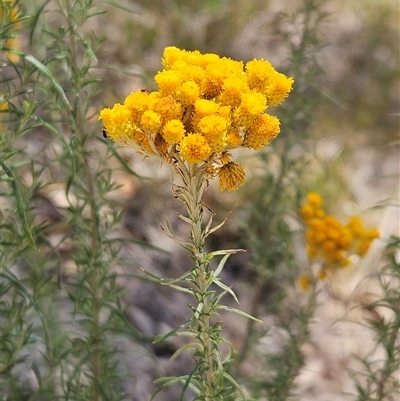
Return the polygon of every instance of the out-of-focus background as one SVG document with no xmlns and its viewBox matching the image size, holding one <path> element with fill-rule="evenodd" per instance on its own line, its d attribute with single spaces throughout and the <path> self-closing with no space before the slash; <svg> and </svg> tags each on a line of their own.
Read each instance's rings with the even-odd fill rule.
<svg viewBox="0 0 400 401">
<path fill-rule="evenodd" d="M 330 196 L 328 205 L 334 208 L 356 208 L 355 212 L 368 209 L 398 195 L 397 191 L 399 115 L 399 2 L 389 0 L 353 1 L 327 0 L 314 2 L 325 14 L 318 26 L 315 60 L 321 70 L 315 81 L 310 83 L 309 96 L 319 99 L 312 112 L 313 121 L 308 133 L 315 139 L 312 151 L 325 162 L 324 171 L 316 168 L 314 178 L 315 188 Z M 105 35 L 107 39 L 100 49 L 99 59 L 102 63 L 145 74 L 147 78 L 131 77 L 111 70 L 105 74 L 104 104 L 110 106 L 116 102 L 122 102 L 127 94 L 141 88 L 156 88 L 152 76 L 161 69 L 161 57 L 163 49 L 168 46 L 213 53 L 245 61 L 255 58 L 269 59 L 277 70 L 290 71 L 290 50 L 288 39 L 295 44 L 299 41 L 304 21 L 293 17 L 304 3 L 296 0 L 280 1 L 173 1 L 163 1 L 123 2 L 123 10 L 113 8 L 99 18 L 88 28 Z M 145 164 L 136 156 L 133 162 L 138 169 L 152 168 L 146 175 L 169 174 L 163 169 L 154 169 L 152 162 Z M 344 198 L 354 200 L 354 205 L 342 205 L 336 201 Z M 232 201 L 232 194 L 217 195 L 223 199 Z M 143 182 L 135 184 L 143 187 Z M 235 195 L 239 200 L 243 195 Z"/>
<path fill-rule="evenodd" d="M 263 327 L 251 328 L 245 318 L 230 314 L 222 314 L 224 334 L 238 351 L 240 366 L 234 365 L 236 376 L 260 400 L 269 400 L 260 387 L 275 380 L 268 373 L 260 355 L 269 354 L 289 362 L 291 354 L 280 353 L 291 337 L 306 339 L 297 347 L 302 363 L 293 375 L 295 397 L 300 400 L 341 401 L 354 399 L 356 391 L 351 372 L 360 370 L 362 365 L 353 355 L 367 356 L 374 349 L 374 333 L 365 327 L 367 320 L 392 318 L 385 311 L 359 308 L 380 296 L 378 281 L 370 277 L 381 268 L 385 240 L 399 233 L 399 59 L 399 2 L 395 0 L 327 0 L 321 1 L 283 0 L 204 0 L 123 0 L 117 3 L 95 1 L 105 12 L 90 19 L 81 29 L 82 35 L 105 36 L 97 52 L 96 76 L 104 81 L 91 109 L 93 126 L 101 108 L 123 101 L 129 93 L 144 88 L 155 89 L 154 74 L 160 70 L 163 49 L 167 46 L 212 53 L 245 61 L 260 58 L 269 60 L 277 70 L 293 76 L 296 87 L 287 101 L 287 111 L 276 111 L 282 120 L 281 133 L 261 158 L 256 152 L 239 152 L 238 156 L 247 169 L 246 185 L 233 193 L 221 193 L 213 182 L 207 191 L 205 201 L 216 214 L 216 224 L 227 218 L 224 227 L 212 236 L 208 245 L 210 250 L 244 247 L 249 251 L 229 259 L 222 280 L 236 292 L 242 310 L 256 314 L 264 322 Z M 163 233 L 158 225 L 168 219 L 179 238 L 187 236 L 187 227 L 175 215 L 183 209 L 171 193 L 172 173 L 169 167 L 142 157 L 129 148 L 117 148 L 118 155 L 138 176 L 129 174 L 116 159 L 108 159 L 109 167 L 114 169 L 112 179 L 119 187 L 107 195 L 113 209 L 122 212 L 122 219 L 114 233 L 115 238 L 124 237 L 136 243 L 123 243 L 120 256 L 125 262 L 114 266 L 117 285 L 124 289 L 121 300 L 126 318 L 142 335 L 142 341 L 118 335 L 111 339 L 118 358 L 117 370 L 121 376 L 126 399 L 138 401 L 147 400 L 157 387 L 153 382 L 157 377 L 185 374 L 192 362 L 187 355 L 170 361 L 170 356 L 183 342 L 179 337 L 160 345 L 151 344 L 152 337 L 176 327 L 190 316 L 189 300 L 182 294 L 145 280 L 141 267 L 160 276 L 177 277 L 190 267 L 190 261 L 183 251 Z M 318 286 L 312 317 L 307 320 L 307 330 L 301 324 L 303 317 L 294 323 L 288 316 L 310 296 L 296 285 L 297 276 L 310 269 L 312 263 L 307 259 L 301 221 L 296 210 L 280 211 L 278 202 L 271 212 L 263 202 L 279 190 L 277 184 L 286 147 L 293 171 L 281 183 L 285 191 L 281 204 L 301 205 L 302 197 L 309 189 L 323 194 L 327 210 L 344 222 L 352 215 L 361 215 L 367 227 L 377 227 L 381 236 L 372 246 L 367 256 Z M 38 220 L 63 219 L 56 212 L 69 202 L 57 184 L 43 187 L 39 194 Z M 75 249 L 60 240 L 66 227 L 60 224 L 46 234 L 51 244 L 58 244 L 66 287 L 73 282 L 77 269 L 72 253 Z M 36 361 L 41 350 L 36 349 L 21 368 L 21 376 L 33 389 L 38 386 Z M 54 149 L 46 150 L 46 137 L 41 133 L 24 139 L 27 151 L 34 155 L 44 151 L 49 159 Z M 73 310 L 64 286 L 56 306 L 63 322 Z M 58 16 L 52 1 L 44 9 L 53 25 L 57 26 Z M 168 391 L 157 396 L 160 401 L 174 401 L 180 392 Z M 267 228 L 269 224 L 282 234 L 282 242 L 276 243 Z M 304 49 L 298 47 L 305 35 L 304 28 L 314 27 Z M 290 230 L 290 258 L 283 249 L 286 230 Z M 260 245 L 278 252 L 267 252 L 266 270 L 262 272 L 263 258 Z M 29 36 L 21 33 L 21 48 L 29 53 Z M 110 144 L 100 139 L 95 145 L 100 154 Z M 256 213 L 275 213 L 273 222 Z M 72 324 L 67 330 L 79 337 L 79 330 Z M 140 244 L 148 244 L 168 252 L 151 249 Z M 305 12 L 305 7 L 314 7 L 318 12 Z M 266 286 L 256 287 L 261 276 Z M 21 1 L 22 6 L 31 9 L 32 5 Z M 235 306 L 234 300 L 226 299 L 228 305 Z M 253 339 L 247 344 L 250 329 Z M 251 243 L 258 243 L 252 252 Z M 284 218 L 284 228 L 278 222 Z M 97 135 L 102 138 L 100 125 Z"/>
<path fill-rule="evenodd" d="M 318 27 L 318 48 L 314 58 L 322 71 L 310 84 L 309 95 L 319 98 L 312 111 L 313 122 L 308 128 L 310 151 L 319 162 L 308 168 L 303 185 L 325 194 L 328 210 L 344 221 L 351 214 L 361 214 L 368 225 L 378 227 L 383 239 L 399 231 L 399 211 L 396 205 L 399 199 L 399 2 L 392 0 L 367 0 L 359 1 L 329 0 L 318 3 L 325 16 Z M 105 63 L 146 74 L 150 79 L 130 78 L 112 71 L 106 76 L 107 86 L 111 81 L 113 90 L 104 92 L 104 102 L 110 106 L 138 88 L 154 88 L 152 77 L 161 67 L 160 56 L 165 46 L 211 52 L 245 61 L 257 58 L 269 59 L 278 71 L 290 69 L 290 51 L 284 31 L 294 43 L 299 39 L 303 22 L 301 18 L 286 28 L 288 17 L 302 7 L 303 2 L 296 0 L 238 1 L 146 1 L 125 3 L 134 13 L 117 10 L 111 11 L 98 20 L 98 29 L 107 35 L 107 42 L 102 46 L 100 56 Z M 374 244 L 367 258 L 354 269 L 342 272 L 319 295 L 319 306 L 311 325 L 311 341 L 301 348 L 306 362 L 297 379 L 297 394 L 300 400 L 329 401 L 353 399 L 354 385 L 348 372 L 361 366 L 353 360 L 353 353 L 367 355 L 373 347 L 373 334 L 363 327 L 367 316 L 354 306 L 362 299 L 366 303 L 373 299 L 378 283 L 362 281 L 378 268 L 383 242 Z M 153 180 L 143 182 L 128 177 L 125 184 L 128 226 L 147 239 L 172 251 L 178 252 L 157 228 L 157 223 L 167 218 L 174 220 L 176 205 L 170 195 L 170 171 L 132 154 L 131 150 L 121 150 L 131 161 L 135 169 Z M 249 182 L 236 193 L 220 193 L 212 186 L 206 202 L 217 212 L 217 218 L 222 219 L 230 212 L 226 231 L 214 243 L 222 248 L 234 246 L 244 213 L 241 206 L 250 200 L 253 185 Z M 252 258 L 248 256 L 235 258 L 228 267 L 227 280 L 238 294 L 242 308 L 250 312 L 254 289 L 253 272 L 246 266 Z M 143 310 L 156 309 L 169 322 L 173 314 L 177 324 L 188 311 L 176 309 L 177 304 L 185 308 L 185 303 L 174 302 L 172 308 L 153 303 L 153 291 L 149 296 L 144 288 L 133 289 L 132 296 Z M 262 315 L 268 331 L 257 347 L 276 353 L 284 333 L 274 326 L 275 313 Z M 247 322 L 234 316 L 226 316 L 225 326 L 234 345 L 241 348 Z M 174 276 L 180 272 L 181 260 L 177 255 L 176 260 L 157 260 L 165 274 Z M 261 167 L 247 153 L 244 158 L 249 181 L 256 177 Z M 241 371 L 245 375 L 254 375 L 254 361 L 251 356 Z M 274 290 L 266 288 L 263 302 L 269 302 L 268 292 Z M 170 300 L 171 294 L 163 290 L 163 296 Z M 303 266 L 309 262 L 302 257 Z"/>
</svg>

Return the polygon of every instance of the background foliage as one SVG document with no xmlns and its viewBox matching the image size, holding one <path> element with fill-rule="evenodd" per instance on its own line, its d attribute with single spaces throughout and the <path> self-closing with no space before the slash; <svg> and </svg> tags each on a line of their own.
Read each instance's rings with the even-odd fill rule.
<svg viewBox="0 0 400 401">
<path fill-rule="evenodd" d="M 247 168 L 247 186 L 234 193 L 220 193 L 212 183 L 205 197 L 220 222 L 228 215 L 226 226 L 210 238 L 209 249 L 247 248 L 248 252 L 230 258 L 223 280 L 237 292 L 241 308 L 265 321 L 261 326 L 235 316 L 223 315 L 223 330 L 238 352 L 230 370 L 251 396 L 258 400 L 312 399 L 317 400 L 392 400 L 398 391 L 398 320 L 399 244 L 393 234 L 398 234 L 398 164 L 399 4 L 390 0 L 349 1 L 337 0 L 237 1 L 138 1 L 108 2 L 84 0 L 1 1 L 1 109 L 0 254 L 0 395 L 3 400 L 146 400 L 158 387 L 152 383 L 157 377 L 184 374 L 192 362 L 185 355 L 173 360 L 168 359 L 182 343 L 178 337 L 161 344 L 152 344 L 154 336 L 168 331 L 189 318 L 186 296 L 144 280 L 140 267 L 162 276 L 178 277 L 191 263 L 158 227 L 168 217 L 177 233 L 187 234 L 176 215 L 180 207 L 171 195 L 171 171 L 126 149 L 119 149 L 104 139 L 97 118 L 99 110 L 121 100 L 137 88 L 154 88 L 152 77 L 160 68 L 160 56 L 165 45 L 196 49 L 246 61 L 255 58 L 267 58 L 279 70 L 294 77 L 297 85 L 281 112 L 282 133 L 264 152 L 239 155 Z M 328 209 L 344 221 L 351 214 L 361 214 L 367 225 L 376 226 L 382 234 L 366 258 L 305 294 L 297 288 L 296 278 L 309 268 L 298 209 L 307 190 L 323 193 Z M 180 388 L 172 388 L 158 395 L 158 400 L 179 400 Z"/>
</svg>

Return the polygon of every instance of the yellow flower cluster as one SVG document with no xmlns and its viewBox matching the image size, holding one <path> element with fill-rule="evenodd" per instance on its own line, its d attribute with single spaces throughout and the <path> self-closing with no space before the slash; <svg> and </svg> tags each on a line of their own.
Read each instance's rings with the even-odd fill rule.
<svg viewBox="0 0 400 401">
<path fill-rule="evenodd" d="M 18 20 L 20 16 L 18 7 L 17 6 L 17 1 L 13 0 L 0 0 L 0 19 L 3 29 L 2 41 L 1 46 L 9 49 L 13 49 L 20 50 L 20 40 L 17 34 L 16 30 L 20 29 L 21 24 Z M 8 60 L 14 63 L 19 61 L 20 56 L 14 53 L 10 52 L 6 52 Z"/>
<path fill-rule="evenodd" d="M 346 225 L 339 222 L 334 216 L 326 215 L 323 206 L 323 198 L 317 193 L 311 192 L 307 194 L 307 201 L 302 207 L 300 211 L 305 224 L 307 227 L 306 236 L 308 258 L 313 259 L 319 257 L 324 261 L 321 271 L 317 274 L 319 279 L 326 279 L 329 269 L 343 268 L 350 264 L 349 255 L 354 254 L 363 257 L 368 251 L 373 240 L 379 237 L 379 232 L 376 228 L 365 229 L 360 216 L 355 216 L 351 217 Z M 306 276 L 299 278 L 299 286 L 304 290 L 308 281 Z"/>
<path fill-rule="evenodd" d="M 276 71 L 267 60 L 253 60 L 246 64 L 213 54 L 202 54 L 197 51 L 187 51 L 168 46 L 164 51 L 162 61 L 164 69 L 156 74 L 155 79 L 159 90 L 152 92 L 142 90 L 128 95 L 123 104 L 115 104 L 113 108 L 106 108 L 101 111 L 99 118 L 103 123 L 109 137 L 121 145 L 133 147 L 146 156 L 156 156 L 173 165 L 179 160 L 189 163 L 207 163 L 210 178 L 218 175 L 220 179 L 220 189 L 234 190 L 245 181 L 245 171 L 241 165 L 232 161 L 231 150 L 238 147 L 245 147 L 258 150 L 267 145 L 280 131 L 280 122 L 276 117 L 265 113 L 268 107 L 279 105 L 288 96 L 294 80 Z"/>
</svg>

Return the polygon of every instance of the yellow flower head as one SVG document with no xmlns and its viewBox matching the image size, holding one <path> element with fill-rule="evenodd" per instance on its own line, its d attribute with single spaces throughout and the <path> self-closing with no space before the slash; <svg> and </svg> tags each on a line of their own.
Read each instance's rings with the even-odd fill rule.
<svg viewBox="0 0 400 401">
<path fill-rule="evenodd" d="M 269 62 L 264 60 L 254 60 L 246 63 L 246 77 L 249 88 L 260 92 L 267 96 L 267 106 L 275 106 L 280 104 L 288 95 L 291 90 L 294 81 L 292 77 L 287 77 L 283 74 L 277 72 Z"/>
<path fill-rule="evenodd" d="M 183 108 L 181 104 L 171 96 L 162 97 L 155 103 L 154 107 L 154 111 L 160 115 L 162 123 L 165 124 L 169 120 L 181 119 L 182 117 Z"/>
<path fill-rule="evenodd" d="M 354 236 L 359 237 L 363 235 L 364 230 L 361 218 L 360 216 L 352 216 L 349 220 L 347 226 Z"/>
<path fill-rule="evenodd" d="M 235 148 L 241 146 L 243 142 L 243 139 L 238 130 L 230 130 L 232 131 L 228 132 L 226 140 L 227 140 L 227 147 L 230 148 Z"/>
<path fill-rule="evenodd" d="M 20 15 L 19 9 L 17 5 L 17 1 L 13 0 L 0 0 L 0 19 L 5 26 L 9 24 L 12 25 L 12 29 L 4 31 L 3 40 L 3 44 L 6 48 L 15 50 L 19 50 L 21 46 L 20 44 L 20 40 L 18 36 L 18 31 L 21 27 L 21 21 L 19 21 Z M 15 63 L 20 60 L 20 56 L 12 52 L 6 52 L 7 58 L 10 62 Z"/>
<path fill-rule="evenodd" d="M 205 137 L 213 152 L 217 152 L 222 150 L 226 145 L 227 121 L 223 117 L 214 115 L 204 117 L 199 121 L 198 125 L 198 129 L 201 134 Z"/>
<path fill-rule="evenodd" d="M 273 76 L 276 72 L 274 68 L 271 63 L 265 60 L 255 60 L 249 61 L 246 65 L 246 77 L 247 83 L 250 89 L 258 91 L 264 94 L 268 94 Z"/>
<path fill-rule="evenodd" d="M 279 134 L 280 130 L 280 123 L 277 117 L 266 114 L 263 114 L 256 118 L 256 119 L 253 123 L 246 131 L 244 140 L 243 145 L 244 146 L 258 150 L 262 149 L 266 145 Z"/>
<path fill-rule="evenodd" d="M 307 198 L 308 204 L 314 208 L 319 208 L 321 205 L 322 207 L 323 200 L 322 196 L 319 194 L 315 192 L 310 192 L 307 194 Z"/>
<path fill-rule="evenodd" d="M 198 65 L 189 65 L 185 63 L 184 67 L 182 62 L 182 65 L 178 66 L 178 70 L 181 71 L 185 79 L 185 81 L 194 81 L 199 87 L 200 88 L 202 87 L 206 76 L 206 71 Z"/>
<path fill-rule="evenodd" d="M 166 95 L 172 94 L 176 92 L 180 87 L 182 79 L 182 75 L 180 72 L 173 70 L 165 70 L 157 73 L 154 78 L 161 92 Z"/>
<path fill-rule="evenodd" d="M 245 181 L 245 168 L 241 164 L 233 162 L 229 162 L 223 165 L 219 170 L 218 174 L 219 178 L 219 188 L 221 191 L 226 190 L 230 191 L 237 190 L 239 186 L 243 185 Z"/>
<path fill-rule="evenodd" d="M 202 89 L 204 93 L 205 98 L 214 98 L 218 96 L 222 91 L 223 85 L 226 78 L 233 76 L 239 75 L 243 68 L 241 63 L 229 59 L 223 58 L 215 62 L 208 64 L 206 70 L 206 75 L 203 87 Z"/>
<path fill-rule="evenodd" d="M 211 149 L 206 140 L 201 134 L 191 133 L 186 136 L 181 140 L 180 144 L 180 155 L 182 159 L 190 163 L 197 163 L 205 161 L 211 154 Z"/>
<path fill-rule="evenodd" d="M 163 53 L 162 62 L 163 65 L 166 70 L 170 69 L 175 62 L 184 58 L 185 51 L 179 49 L 175 47 L 169 47 L 165 48 Z"/>
<path fill-rule="evenodd" d="M 178 163 L 206 163 L 204 170 L 209 180 L 218 174 L 220 179 L 220 188 L 232 190 L 243 184 L 245 177 L 244 168 L 231 160 L 230 150 L 239 147 L 245 147 L 258 150 L 266 145 L 279 134 L 279 119 L 264 113 L 268 106 L 280 103 L 289 93 L 293 80 L 277 72 L 267 60 L 253 60 L 247 64 L 214 54 L 202 54 L 198 51 L 188 51 L 168 46 L 163 53 L 162 61 L 163 69 L 154 77 L 159 90 L 152 92 L 138 91 L 127 96 L 123 105 L 117 104 L 111 109 L 104 109 L 99 115 L 110 138 L 122 145 L 135 147 L 142 154 L 155 155 L 175 167 Z M 320 218 L 321 211 L 313 209 L 310 213 L 310 219 Z M 347 240 L 342 239 L 342 249 Z"/>
<path fill-rule="evenodd" d="M 298 284 L 301 290 L 305 292 L 306 292 L 310 291 L 312 284 L 312 277 L 304 274 L 304 275 L 299 276 L 298 280 Z"/>
<path fill-rule="evenodd" d="M 0 112 L 4 112 L 8 110 L 9 108 L 9 106 L 5 96 L 4 95 L 0 93 Z"/>
<path fill-rule="evenodd" d="M 219 107 L 219 104 L 213 101 L 204 99 L 198 99 L 195 103 L 194 105 L 196 117 L 200 119 L 200 118 L 214 114 L 218 111 Z"/>
<path fill-rule="evenodd" d="M 243 94 L 241 101 L 240 107 L 241 111 L 247 114 L 252 116 L 256 116 L 264 112 L 266 108 L 266 100 L 264 95 L 260 93 L 256 92 L 250 92 Z"/>
<path fill-rule="evenodd" d="M 227 105 L 231 107 L 237 107 L 241 104 L 243 94 L 249 92 L 248 84 L 243 80 L 238 80 L 236 76 L 232 76 L 225 79 L 223 83 L 222 93 L 219 97 L 219 102 L 223 105 Z"/>
<path fill-rule="evenodd" d="M 143 131 L 149 132 L 149 134 L 156 133 L 159 131 L 161 124 L 161 119 L 160 115 L 155 112 L 151 110 L 146 110 L 143 114 L 141 118 L 140 127 Z"/>
<path fill-rule="evenodd" d="M 166 142 L 170 144 L 178 144 L 182 139 L 185 133 L 185 129 L 181 120 L 176 119 L 174 120 L 169 120 L 164 126 L 162 131 L 162 135 Z"/>
<path fill-rule="evenodd" d="M 284 74 L 276 72 L 273 77 L 272 84 L 267 96 L 267 102 L 268 106 L 276 106 L 282 103 L 286 98 L 291 90 L 294 80 L 290 77 L 286 77 Z"/>
<path fill-rule="evenodd" d="M 198 85 L 195 81 L 191 80 L 183 83 L 180 87 L 179 91 L 177 95 L 178 99 L 184 107 L 186 107 L 195 103 L 195 101 L 199 98 L 200 94 L 200 89 Z"/>
<path fill-rule="evenodd" d="M 310 259 L 319 258 L 323 260 L 324 266 L 324 272 L 329 269 L 344 268 L 350 264 L 349 255 L 356 254 L 362 257 L 366 254 L 369 249 L 371 243 L 374 239 L 379 237 L 379 233 L 375 228 L 365 230 L 361 219 L 358 215 L 351 217 L 347 225 L 343 225 L 337 218 L 326 214 L 322 207 L 323 203 L 323 199 L 321 195 L 314 192 L 307 193 L 307 202 L 302 207 L 300 211 L 303 218 L 304 222 L 308 228 L 305 236 L 307 244 L 307 254 Z"/>
<path fill-rule="evenodd" d="M 129 94 L 125 100 L 124 105 L 129 111 L 130 109 L 132 121 L 136 124 L 139 124 L 144 111 L 148 109 L 149 103 L 149 97 L 148 93 L 141 91 L 140 91 Z"/>
<path fill-rule="evenodd" d="M 123 105 L 115 104 L 112 109 L 106 108 L 102 110 L 99 117 L 102 121 L 109 137 L 111 139 L 123 146 L 132 147 L 143 153 L 153 153 L 151 148 L 145 135 L 136 125 L 132 123 L 131 115 L 131 111 Z"/>
</svg>

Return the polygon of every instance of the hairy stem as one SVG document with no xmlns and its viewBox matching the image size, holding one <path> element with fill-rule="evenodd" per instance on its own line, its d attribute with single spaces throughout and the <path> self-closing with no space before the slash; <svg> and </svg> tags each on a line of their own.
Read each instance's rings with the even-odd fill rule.
<svg viewBox="0 0 400 401">
<path fill-rule="evenodd" d="M 212 283 L 210 276 L 210 265 L 207 259 L 204 251 L 205 241 L 205 233 L 202 227 L 203 215 L 203 210 L 202 197 L 207 185 L 205 169 L 196 165 L 185 166 L 181 165 L 178 171 L 182 178 L 184 185 L 184 189 L 179 197 L 186 205 L 191 226 L 190 241 L 192 247 L 191 254 L 195 264 L 192 274 L 194 291 L 197 301 L 197 306 L 193 322 L 193 329 L 196 333 L 202 347 L 202 352 L 197 353 L 198 360 L 200 380 L 203 386 L 202 390 L 205 401 L 212 401 L 216 400 L 215 395 L 221 391 L 221 374 L 218 364 L 218 351 L 216 343 L 215 333 L 211 325 L 211 320 L 213 313 L 212 299 L 213 293 L 209 291 Z"/>
</svg>

